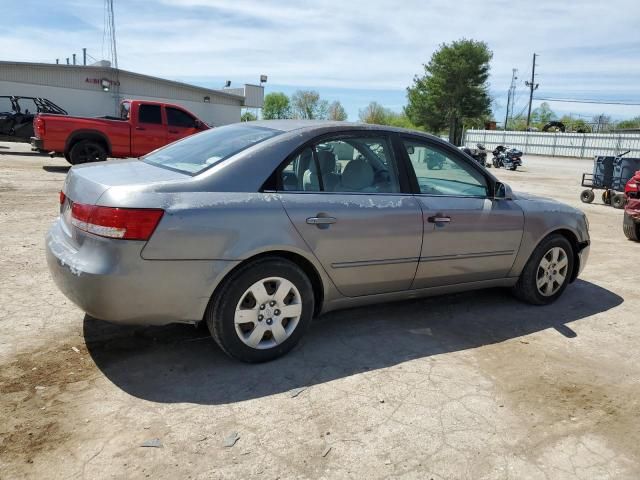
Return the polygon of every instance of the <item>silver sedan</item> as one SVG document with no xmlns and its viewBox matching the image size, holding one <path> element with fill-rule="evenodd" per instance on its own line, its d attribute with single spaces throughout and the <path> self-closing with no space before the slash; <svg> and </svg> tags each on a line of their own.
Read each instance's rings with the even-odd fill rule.
<svg viewBox="0 0 640 480">
<path fill-rule="evenodd" d="M 206 323 L 214 339 L 227 354 L 247 362 L 267 361 L 288 352 L 300 339 L 315 316 L 333 309 L 490 287 L 510 287 L 517 297 L 536 306 L 555 301 L 586 264 L 590 244 L 586 216 L 578 210 L 553 201 L 515 193 L 461 151 L 433 136 L 413 131 L 371 125 L 300 121 L 268 121 L 237 124 L 202 132 L 137 159 L 74 166 L 68 173 L 60 197 L 60 215 L 48 233 L 46 243 L 49 268 L 58 288 L 90 316 L 112 322 L 159 325 L 173 322 Z"/>
</svg>

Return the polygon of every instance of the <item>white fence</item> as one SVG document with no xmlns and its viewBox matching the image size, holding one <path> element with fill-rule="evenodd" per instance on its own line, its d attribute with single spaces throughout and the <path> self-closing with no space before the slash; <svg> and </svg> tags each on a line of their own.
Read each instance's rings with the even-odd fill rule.
<svg viewBox="0 0 640 480">
<path fill-rule="evenodd" d="M 613 156 L 631 149 L 628 157 L 640 157 L 640 134 L 623 134 L 561 133 L 539 132 L 502 131 L 488 130 L 469 130 L 465 132 L 464 145 L 473 148 L 478 143 L 484 144 L 488 150 L 492 150 L 499 145 L 503 145 L 521 150 L 526 154 L 553 156 L 590 158 L 597 155 L 608 156 Z"/>
</svg>

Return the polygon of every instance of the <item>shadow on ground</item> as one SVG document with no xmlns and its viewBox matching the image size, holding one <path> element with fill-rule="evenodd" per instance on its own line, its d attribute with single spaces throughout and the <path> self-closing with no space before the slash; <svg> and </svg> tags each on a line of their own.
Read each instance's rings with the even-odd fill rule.
<svg viewBox="0 0 640 480">
<path fill-rule="evenodd" d="M 615 307 L 623 302 L 622 298 L 610 291 L 591 283 L 578 280 L 568 288 L 562 298 L 551 306 L 535 307 L 516 302 L 506 291 L 497 289 L 359 308 L 330 313 L 316 320 L 300 345 L 284 357 L 266 364 L 248 365 L 227 358 L 208 335 L 207 329 L 184 325 L 172 325 L 164 327 L 129 327 L 113 325 L 85 316 L 84 333 L 88 349 L 97 366 L 111 382 L 129 394 L 155 402 L 188 402 L 202 404 L 220 404 L 240 401 L 279 393 L 401 363 L 410 360 L 492 344 L 551 328 L 570 339 L 576 335 L 568 324 Z"/>
<path fill-rule="evenodd" d="M 42 169 L 48 172 L 53 173 L 67 173 L 71 167 L 70 165 L 68 166 L 60 166 L 44 165 L 46 166 L 42 166 Z"/>
</svg>

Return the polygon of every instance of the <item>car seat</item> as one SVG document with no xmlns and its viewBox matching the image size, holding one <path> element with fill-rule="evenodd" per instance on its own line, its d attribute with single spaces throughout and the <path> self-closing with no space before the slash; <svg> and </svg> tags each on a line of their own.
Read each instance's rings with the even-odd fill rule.
<svg viewBox="0 0 640 480">
<path fill-rule="evenodd" d="M 319 163 L 322 175 L 323 186 L 325 191 L 333 191 L 340 181 L 340 175 L 335 173 L 336 165 L 336 160 L 335 156 L 332 152 L 323 150 L 317 151 L 318 163 Z M 316 162 L 310 161 L 309 170 L 305 171 L 303 179 L 304 191 L 319 191 L 319 180 Z"/>
<path fill-rule="evenodd" d="M 349 161 L 345 167 L 341 177 L 341 181 L 336 191 L 343 191 L 347 192 L 351 191 L 366 192 L 372 192 L 377 191 L 373 185 L 375 175 L 373 168 L 365 161 L 360 159 Z"/>
</svg>

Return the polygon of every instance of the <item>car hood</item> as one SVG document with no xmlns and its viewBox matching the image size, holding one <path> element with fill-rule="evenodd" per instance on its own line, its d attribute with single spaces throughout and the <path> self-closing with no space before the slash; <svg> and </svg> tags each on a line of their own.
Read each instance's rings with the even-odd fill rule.
<svg viewBox="0 0 640 480">
<path fill-rule="evenodd" d="M 63 189 L 65 195 L 75 202 L 90 204 L 95 204 L 108 188 L 126 186 L 133 189 L 148 186 L 152 184 L 162 185 L 169 183 L 184 181 L 191 178 L 183 174 L 151 165 L 135 159 L 128 159 L 124 160 L 112 160 L 104 162 L 85 164 L 72 167 L 68 172 Z"/>
</svg>

